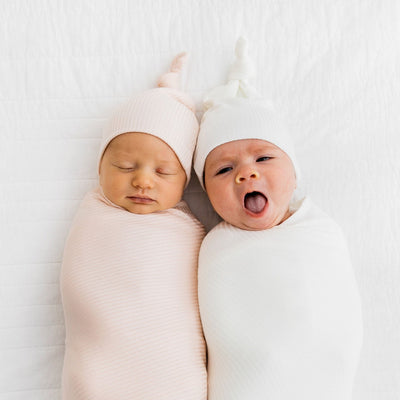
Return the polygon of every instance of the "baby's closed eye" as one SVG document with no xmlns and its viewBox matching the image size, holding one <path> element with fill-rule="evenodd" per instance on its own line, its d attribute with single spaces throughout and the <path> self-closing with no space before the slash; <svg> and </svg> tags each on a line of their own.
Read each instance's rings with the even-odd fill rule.
<svg viewBox="0 0 400 400">
<path fill-rule="evenodd" d="M 135 167 L 134 165 L 128 165 L 113 163 L 112 165 L 120 170 L 125 171 L 133 171 Z"/>
<path fill-rule="evenodd" d="M 172 168 L 157 168 L 156 171 L 157 174 L 162 175 L 177 175 L 178 171 Z"/>
</svg>

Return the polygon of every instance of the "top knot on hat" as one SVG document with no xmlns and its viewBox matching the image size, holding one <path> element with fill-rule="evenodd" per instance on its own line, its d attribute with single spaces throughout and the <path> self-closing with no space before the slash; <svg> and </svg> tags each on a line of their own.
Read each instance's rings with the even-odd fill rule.
<svg viewBox="0 0 400 400">
<path fill-rule="evenodd" d="M 164 74 L 159 78 L 158 83 L 158 87 L 163 87 L 176 89 L 180 89 L 180 83 L 181 73 L 183 69 L 187 63 L 188 55 L 185 51 L 176 56 L 173 60 L 171 64 L 170 71 Z"/>
<path fill-rule="evenodd" d="M 180 90 L 180 80 L 182 72 L 187 63 L 188 55 L 184 52 L 179 54 L 173 59 L 169 71 L 161 76 L 158 81 L 158 87 L 140 93 L 121 106 L 113 116 L 104 130 L 98 160 L 98 170 L 99 172 L 102 157 L 109 143 L 117 136 L 125 133 L 134 132 L 146 133 L 158 137 L 171 147 L 177 156 L 186 174 L 188 184 L 189 180 L 193 153 L 198 133 L 199 126 L 195 113 L 195 106 L 193 100 L 184 92 Z"/>
<path fill-rule="evenodd" d="M 251 60 L 248 56 L 248 45 L 246 39 L 241 36 L 237 41 L 235 49 L 236 60 L 232 65 L 229 72 L 228 77 L 228 81 L 235 80 L 242 81 L 246 81 L 250 78 L 254 77 L 255 69 L 253 64 Z"/>
<path fill-rule="evenodd" d="M 248 49 L 246 38 L 240 37 L 237 41 L 235 49 L 236 58 L 229 71 L 228 76 L 228 82 L 224 85 L 218 86 L 210 91 L 203 100 L 203 103 L 205 110 L 233 98 L 255 98 L 259 97 L 256 90 L 248 83 L 248 79 L 253 77 L 255 73 L 255 69 L 251 59 L 248 56 L 247 47 Z"/>
<path fill-rule="evenodd" d="M 192 99 L 184 92 L 180 91 L 181 83 L 181 79 L 182 73 L 187 63 L 188 59 L 188 55 L 186 52 L 182 52 L 175 57 L 172 62 L 169 71 L 161 76 L 158 80 L 157 84 L 158 90 L 169 89 L 170 91 L 170 95 L 190 109 L 194 114 L 195 110 L 195 105 Z"/>
</svg>

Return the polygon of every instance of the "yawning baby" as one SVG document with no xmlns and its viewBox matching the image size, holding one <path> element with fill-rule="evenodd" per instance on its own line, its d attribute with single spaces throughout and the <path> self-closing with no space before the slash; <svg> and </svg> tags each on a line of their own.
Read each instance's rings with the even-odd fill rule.
<svg viewBox="0 0 400 400">
<path fill-rule="evenodd" d="M 284 121 L 268 103 L 258 97 L 247 81 L 251 67 L 245 52 L 245 42 L 240 38 L 236 48 L 237 60 L 230 72 L 228 84 L 214 89 L 205 99 L 206 111 L 202 120 L 195 156 L 195 170 L 216 211 L 224 220 L 208 233 L 202 244 L 199 259 L 199 295 L 200 313 L 208 349 L 208 400 L 351 400 L 352 385 L 358 362 L 362 338 L 362 327 L 360 299 L 345 240 L 339 226 L 307 197 L 296 200 L 294 193 L 300 174 L 293 147 Z"/>
</svg>

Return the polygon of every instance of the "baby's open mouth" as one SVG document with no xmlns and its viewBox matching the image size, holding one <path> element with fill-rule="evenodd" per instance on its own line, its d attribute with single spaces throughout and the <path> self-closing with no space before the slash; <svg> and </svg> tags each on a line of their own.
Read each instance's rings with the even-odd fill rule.
<svg viewBox="0 0 400 400">
<path fill-rule="evenodd" d="M 261 193 L 256 191 L 252 191 L 254 192 L 247 193 L 244 198 L 244 207 L 251 212 L 255 214 L 261 213 L 264 209 L 268 201 L 264 194 Z"/>
</svg>

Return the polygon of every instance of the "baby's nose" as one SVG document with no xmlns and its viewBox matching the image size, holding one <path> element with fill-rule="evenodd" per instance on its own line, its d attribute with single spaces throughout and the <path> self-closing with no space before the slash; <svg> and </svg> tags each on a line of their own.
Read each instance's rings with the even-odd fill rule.
<svg viewBox="0 0 400 400">
<path fill-rule="evenodd" d="M 150 173 L 146 171 L 140 170 L 138 170 L 134 175 L 131 182 L 133 187 L 138 187 L 144 189 L 150 189 L 154 187 L 154 181 Z"/>
<path fill-rule="evenodd" d="M 255 179 L 259 179 L 260 177 L 259 172 L 254 168 L 244 168 L 240 170 L 239 171 L 235 177 L 235 181 L 238 185 L 239 184 L 247 180 Z"/>
</svg>

